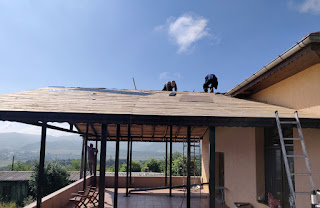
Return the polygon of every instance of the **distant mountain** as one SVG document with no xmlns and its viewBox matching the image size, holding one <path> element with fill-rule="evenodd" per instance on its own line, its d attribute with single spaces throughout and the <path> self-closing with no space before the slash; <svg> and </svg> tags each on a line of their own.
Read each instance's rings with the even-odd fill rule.
<svg viewBox="0 0 320 208">
<path fill-rule="evenodd" d="M 20 149 L 27 145 L 34 143 L 40 143 L 41 137 L 38 135 L 29 134 L 11 133 L 0 133 L 0 148 L 5 148 L 15 150 Z M 52 136 L 47 136 L 46 141 L 48 142 L 47 143 L 59 141 L 74 142 L 78 141 L 81 144 L 82 139 L 78 136 L 74 135 L 75 136 L 62 136 L 58 137 Z"/>
<path fill-rule="evenodd" d="M 15 156 L 15 160 L 31 160 L 39 158 L 40 144 L 40 136 L 38 135 L 14 133 L 0 133 L 0 161 L 6 161 L 11 160 L 13 155 Z M 82 139 L 79 135 L 63 136 L 56 137 L 48 135 L 46 141 L 46 160 L 63 159 L 80 159 L 82 148 Z M 161 143 L 133 142 L 133 160 L 146 160 L 151 157 L 158 159 L 163 159 L 165 156 L 165 143 Z M 107 142 L 107 158 L 115 158 L 115 142 Z M 127 142 L 120 142 L 120 158 L 126 158 L 127 154 Z M 177 151 L 182 152 L 182 143 L 173 143 L 173 152 Z M 168 144 L 168 154 L 169 152 L 169 142 Z M 99 145 L 97 150 L 100 150 Z"/>
</svg>

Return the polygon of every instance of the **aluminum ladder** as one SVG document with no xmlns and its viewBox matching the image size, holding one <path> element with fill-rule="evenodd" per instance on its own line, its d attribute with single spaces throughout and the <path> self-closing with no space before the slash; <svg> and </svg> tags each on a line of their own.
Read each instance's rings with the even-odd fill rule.
<svg viewBox="0 0 320 208">
<path fill-rule="evenodd" d="M 278 131 L 279 134 L 282 153 L 285 166 L 286 173 L 290 191 L 290 196 L 289 200 L 290 202 L 291 208 L 296 208 L 296 195 L 299 194 L 306 194 L 311 195 L 313 190 L 315 190 L 315 187 L 311 172 L 310 164 L 309 162 L 309 158 L 307 154 L 305 143 L 303 135 L 302 130 L 297 111 L 295 111 L 295 121 L 289 120 L 286 121 L 280 120 L 279 116 L 277 111 L 275 111 L 275 114 Z M 309 192 L 296 192 L 293 183 L 293 181 L 292 177 L 296 177 L 294 176 L 305 176 L 309 177 L 310 182 L 312 190 Z M 306 170 L 307 171 L 303 173 L 299 173 L 291 172 L 289 167 L 288 158 L 305 158 Z M 286 139 L 287 140 L 292 141 L 297 140 L 301 142 L 301 145 L 303 154 L 301 155 L 295 155 L 287 154 L 287 152 L 286 147 L 291 146 L 292 148 L 293 144 L 285 144 Z M 299 137 L 297 138 L 284 138 L 283 136 L 282 129 L 281 125 L 296 125 L 297 129 L 298 129 Z"/>
</svg>

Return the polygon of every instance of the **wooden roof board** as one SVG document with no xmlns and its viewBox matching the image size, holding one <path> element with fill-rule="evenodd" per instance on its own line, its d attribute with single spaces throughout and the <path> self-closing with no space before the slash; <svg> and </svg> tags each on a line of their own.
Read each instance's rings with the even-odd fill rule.
<svg viewBox="0 0 320 208">
<path fill-rule="evenodd" d="M 131 124 L 130 129 L 130 133 L 131 137 L 135 140 L 139 140 L 143 139 L 143 141 L 164 141 L 164 139 L 170 137 L 170 132 L 168 126 L 164 125 L 139 125 Z M 183 126 L 182 127 L 178 126 L 173 126 L 172 131 L 173 138 L 181 142 L 187 137 L 187 128 Z M 206 132 L 208 127 L 202 126 L 193 126 L 191 129 L 191 138 L 194 138 L 198 139 L 202 137 Z M 108 140 L 115 140 L 116 136 L 116 124 L 107 124 L 107 130 Z M 128 125 L 122 124 L 120 126 L 120 137 L 122 141 L 127 141 L 128 133 Z M 97 123 L 92 124 L 92 125 L 96 131 L 98 139 L 101 137 L 101 124 Z M 77 123 L 77 129 L 84 134 L 86 133 L 86 123 Z M 88 132 L 91 136 L 95 133 L 90 127 Z M 91 140 L 97 139 L 97 137 L 92 136 L 87 137 Z"/>
<path fill-rule="evenodd" d="M 49 87 L 44 88 L 8 94 L 0 95 L 0 111 L 32 112 L 57 113 L 86 113 L 118 115 L 137 115 L 160 116 L 198 116 L 221 117 L 234 117 L 239 118 L 243 117 L 260 118 L 274 118 L 274 113 L 277 109 L 282 117 L 293 118 L 294 109 L 291 109 L 263 103 L 234 98 L 219 94 L 209 93 L 177 92 L 177 96 L 169 96 L 169 92 L 155 91 L 117 90 L 112 90 L 112 92 L 94 92 L 82 91 L 81 88 L 61 88 Z M 206 97 L 204 102 L 181 102 L 180 99 L 184 95 Z M 319 116 L 307 113 L 300 112 L 299 116 L 302 118 L 312 118 L 319 119 Z M 212 103 L 207 101 L 209 96 L 212 100 Z M 145 95 L 137 95 L 133 93 L 140 93 Z"/>
</svg>

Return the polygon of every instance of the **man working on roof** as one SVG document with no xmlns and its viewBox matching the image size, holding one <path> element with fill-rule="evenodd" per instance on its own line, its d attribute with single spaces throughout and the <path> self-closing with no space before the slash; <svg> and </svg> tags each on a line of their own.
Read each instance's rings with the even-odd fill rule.
<svg viewBox="0 0 320 208">
<path fill-rule="evenodd" d="M 174 80 L 170 81 L 168 81 L 164 86 L 162 91 L 173 91 L 173 87 L 174 88 L 176 92 L 177 90 L 177 86 Z"/>
<path fill-rule="evenodd" d="M 96 155 L 98 151 L 96 148 L 93 148 L 93 144 L 89 144 L 91 145 L 87 147 L 88 153 L 88 160 L 90 175 L 93 175 L 93 171 L 95 171 L 95 165 Z"/>
<path fill-rule="evenodd" d="M 217 89 L 218 83 L 217 77 L 213 74 L 208 74 L 205 78 L 205 83 L 203 85 L 204 92 L 208 92 L 208 88 L 210 87 L 210 92 L 213 93 L 213 86 L 216 90 Z"/>
</svg>

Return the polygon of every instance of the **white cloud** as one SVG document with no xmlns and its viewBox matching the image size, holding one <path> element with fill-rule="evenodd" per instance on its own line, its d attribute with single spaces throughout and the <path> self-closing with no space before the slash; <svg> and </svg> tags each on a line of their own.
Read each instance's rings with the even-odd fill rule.
<svg viewBox="0 0 320 208">
<path fill-rule="evenodd" d="M 210 35 L 208 31 L 209 30 L 208 26 L 207 28 L 208 20 L 203 17 L 193 15 L 185 14 L 177 18 L 171 17 L 167 20 L 167 24 L 164 26 L 158 26 L 153 30 L 157 31 L 165 29 L 163 28 L 167 29 L 168 35 L 179 48 L 177 53 L 187 52 L 194 43 L 205 37 L 211 36 Z"/>
<path fill-rule="evenodd" d="M 320 0 L 306 0 L 300 7 L 300 12 L 305 13 L 313 13 L 320 14 Z"/>
<path fill-rule="evenodd" d="M 289 2 L 289 6 L 298 11 L 302 13 L 320 14 L 320 0 L 304 0 L 303 3 L 299 4 L 295 2 L 297 1 L 291 0 Z"/>
</svg>

